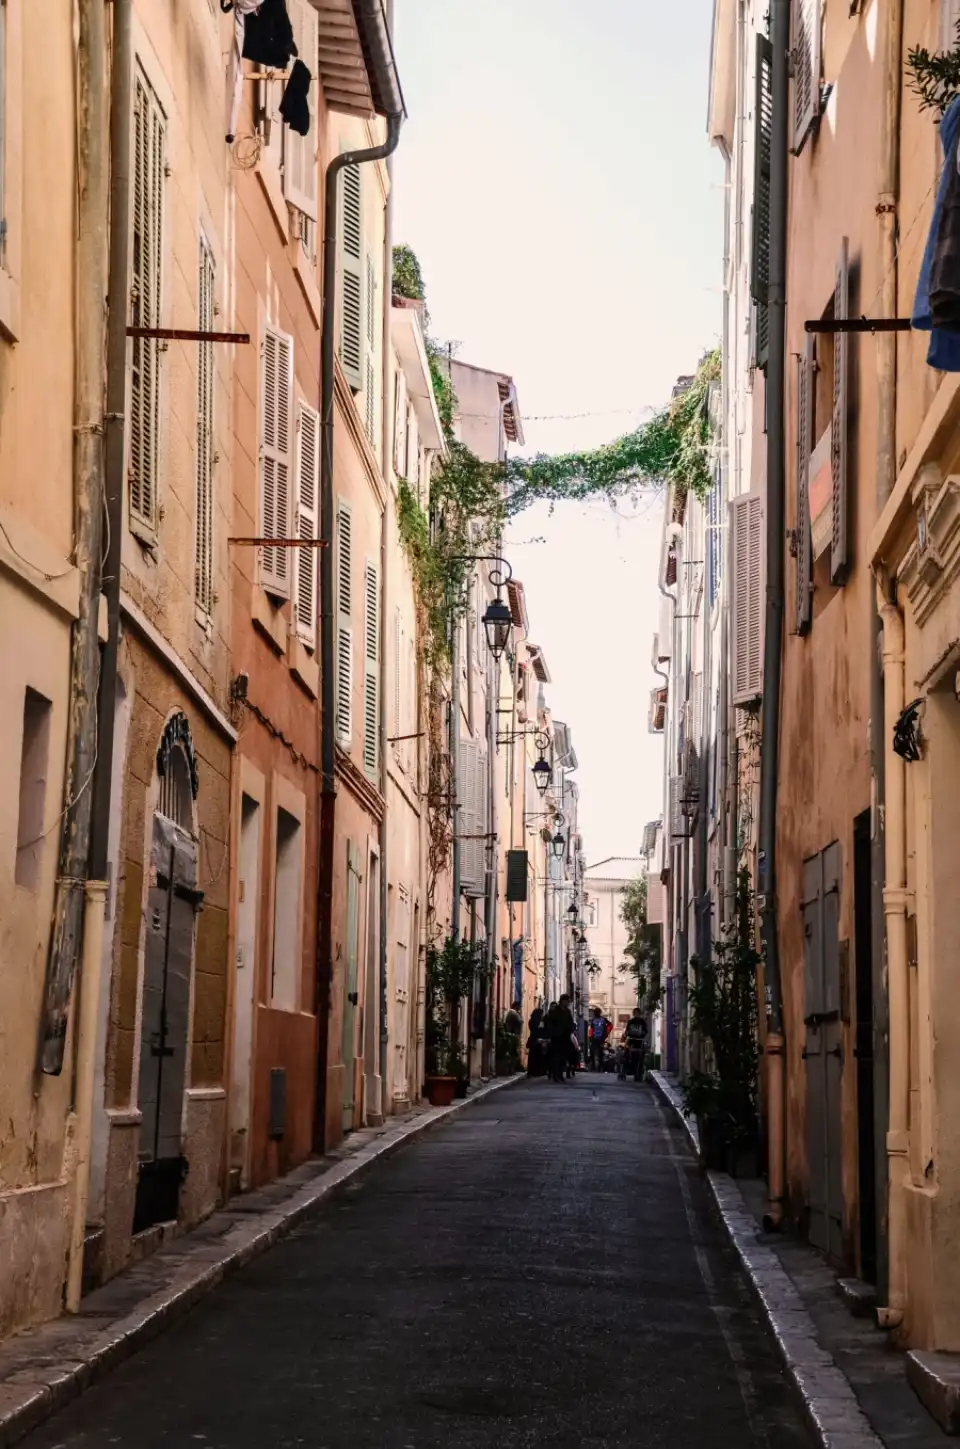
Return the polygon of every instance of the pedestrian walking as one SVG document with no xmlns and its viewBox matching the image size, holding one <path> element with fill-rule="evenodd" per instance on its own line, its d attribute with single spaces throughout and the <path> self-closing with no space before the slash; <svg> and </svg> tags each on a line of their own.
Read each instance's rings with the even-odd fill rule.
<svg viewBox="0 0 960 1449">
<path fill-rule="evenodd" d="M 647 1024 L 639 1005 L 634 1011 L 623 1033 L 623 1044 L 626 1051 L 620 1080 L 625 1080 L 628 1072 L 632 1071 L 635 1081 L 643 1080 L 647 1032 Z"/>
<path fill-rule="evenodd" d="M 611 1023 L 604 1015 L 600 1007 L 594 1007 L 589 1029 L 589 1046 L 591 1071 L 604 1072 L 605 1047 L 607 1037 L 611 1028 Z"/>
<path fill-rule="evenodd" d="M 550 1007 L 545 1020 L 548 1042 L 548 1060 L 551 1079 L 556 1082 L 565 1081 L 572 1051 L 575 1047 L 575 1024 L 570 1007 L 570 998 L 565 994 Z"/>
<path fill-rule="evenodd" d="M 532 1012 L 528 1022 L 529 1032 L 527 1043 L 527 1076 L 532 1077 L 544 1076 L 546 1068 L 543 1035 L 544 1012 L 542 1008 L 538 1006 Z"/>
</svg>

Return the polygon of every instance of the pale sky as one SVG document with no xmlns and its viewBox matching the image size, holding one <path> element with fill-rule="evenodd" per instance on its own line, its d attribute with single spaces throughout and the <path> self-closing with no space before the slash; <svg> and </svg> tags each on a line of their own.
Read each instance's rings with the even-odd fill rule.
<svg viewBox="0 0 960 1449">
<path fill-rule="evenodd" d="M 635 426 L 718 339 L 721 316 L 723 168 L 706 137 L 711 0 L 396 0 L 396 49 L 409 115 L 395 160 L 395 239 L 411 244 L 422 263 L 434 337 L 457 342 L 461 360 L 510 373 L 516 382 L 528 452 L 566 452 L 606 442 Z M 638 853 L 643 826 L 662 810 L 662 742 L 647 730 L 651 643 L 660 616 L 657 577 L 663 500 L 651 495 L 614 513 L 604 501 L 530 510 L 515 522 L 504 550 L 526 590 L 532 637 L 542 648 L 552 675 L 547 703 L 570 727 L 580 763 L 581 819 L 588 861 Z"/>
</svg>

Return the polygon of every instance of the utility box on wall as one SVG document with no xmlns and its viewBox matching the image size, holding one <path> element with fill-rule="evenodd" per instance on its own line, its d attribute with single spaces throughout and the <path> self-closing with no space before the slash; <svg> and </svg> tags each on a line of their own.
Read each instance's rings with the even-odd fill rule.
<svg viewBox="0 0 960 1449">
<path fill-rule="evenodd" d="M 506 854 L 506 900 L 510 903 L 525 903 L 528 898 L 528 853 L 525 849 L 509 850 Z"/>
</svg>

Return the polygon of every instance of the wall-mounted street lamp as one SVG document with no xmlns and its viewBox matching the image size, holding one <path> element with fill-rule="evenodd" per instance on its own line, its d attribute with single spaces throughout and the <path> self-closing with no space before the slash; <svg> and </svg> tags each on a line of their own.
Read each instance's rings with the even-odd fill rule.
<svg viewBox="0 0 960 1449">
<path fill-rule="evenodd" d="M 509 606 L 502 596 L 502 590 L 513 577 L 512 569 L 508 562 L 499 555 L 457 555 L 457 561 L 474 563 L 487 562 L 495 565 L 488 572 L 488 582 L 496 588 L 496 596 L 488 605 L 481 619 L 489 648 L 495 660 L 499 661 L 510 643 L 513 626 L 513 617 Z"/>
<path fill-rule="evenodd" d="M 555 859 L 562 860 L 566 847 L 566 840 L 562 833 L 558 830 L 551 841 Z"/>
<path fill-rule="evenodd" d="M 531 768 L 535 785 L 542 798 L 552 783 L 552 769 L 546 758 L 542 754 Z"/>
</svg>

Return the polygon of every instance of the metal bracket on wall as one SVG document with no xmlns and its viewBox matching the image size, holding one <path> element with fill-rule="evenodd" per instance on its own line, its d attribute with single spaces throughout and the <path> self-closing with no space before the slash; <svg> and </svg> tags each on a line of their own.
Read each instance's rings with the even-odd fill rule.
<svg viewBox="0 0 960 1449">
<path fill-rule="evenodd" d="M 222 342 L 234 344 L 249 344 L 250 334 L 237 332 L 205 331 L 193 329 L 155 328 L 148 327 L 128 326 L 125 333 L 129 337 L 141 339 L 211 342 Z"/>
<path fill-rule="evenodd" d="M 864 317 L 856 318 L 807 320 L 804 325 L 805 332 L 815 334 L 836 334 L 892 332 L 907 332 L 912 330 L 912 321 L 908 318 L 871 319 Z"/>
</svg>

